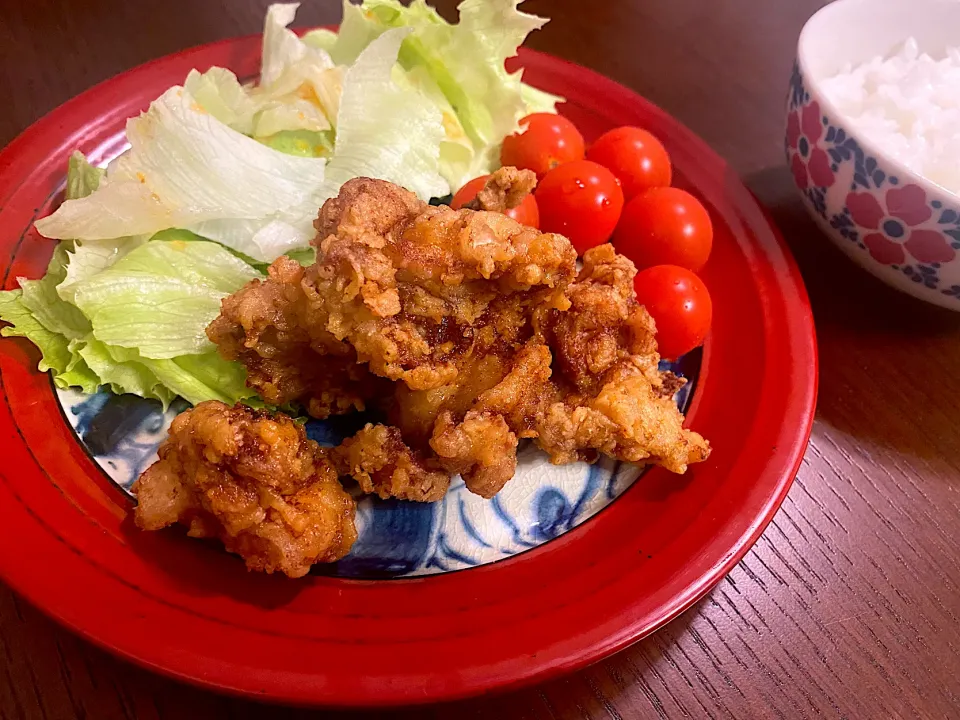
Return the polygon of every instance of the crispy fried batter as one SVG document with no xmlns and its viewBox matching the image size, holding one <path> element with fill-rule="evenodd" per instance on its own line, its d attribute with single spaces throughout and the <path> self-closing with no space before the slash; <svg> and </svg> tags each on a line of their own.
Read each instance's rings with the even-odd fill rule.
<svg viewBox="0 0 960 720">
<path fill-rule="evenodd" d="M 489 311 L 492 301 L 510 295 L 525 303 L 529 294 L 544 288 L 559 288 L 575 274 L 575 252 L 565 238 L 525 227 L 501 214 L 426 206 L 405 190 L 386 182 L 361 178 L 345 183 L 337 200 L 327 201 L 318 220 L 320 255 L 314 287 L 327 330 L 356 349 L 358 357 L 380 376 L 405 382 L 412 390 L 427 390 L 456 382 L 460 359 L 471 353 L 478 331 L 496 320 Z"/>
<path fill-rule="evenodd" d="M 356 354 L 350 346 L 340 342 L 317 323 L 304 287 L 307 272 L 293 259 L 282 256 L 270 266 L 267 280 L 253 280 L 239 291 L 223 300 L 220 314 L 207 329 L 207 334 L 226 360 L 240 360 L 247 369 L 249 385 L 266 401 L 277 406 L 294 401 L 302 402 L 312 416 L 319 418 L 365 408 L 366 402 L 380 390 L 380 385 L 364 366 L 357 363 Z"/>
<path fill-rule="evenodd" d="M 280 571 L 291 577 L 304 576 L 315 562 L 332 562 L 346 555 L 356 538 L 354 501 L 343 489 L 325 451 L 306 436 L 302 427 L 290 419 L 239 405 L 233 408 L 216 401 L 206 401 L 181 414 L 173 421 L 168 439 L 159 448 L 160 459 L 147 469 L 132 487 L 139 500 L 134 519 L 142 530 L 157 530 L 177 522 L 187 525 L 190 537 L 219 537 L 227 550 L 243 557 L 249 570 Z"/>
<path fill-rule="evenodd" d="M 465 209 L 480 210 L 503 213 L 521 204 L 526 196 L 532 192 L 536 185 L 536 174 L 529 170 L 521 170 L 510 166 L 497 169 L 488 179 L 484 186 L 473 200 L 463 206 Z"/>
<path fill-rule="evenodd" d="M 469 490 L 490 498 L 515 474 L 517 441 L 530 437 L 558 463 L 595 459 L 602 452 L 627 461 L 658 463 L 677 473 L 708 455 L 710 446 L 697 434 L 682 428 L 683 418 L 671 398 L 683 380 L 659 371 L 654 322 L 633 296 L 634 265 L 606 245 L 587 252 L 579 275 L 575 270 L 576 252 L 564 237 L 527 228 L 498 213 L 427 206 L 408 192 L 388 182 L 360 178 L 350 181 L 321 209 L 317 222 L 318 263 L 305 271 L 283 259 L 272 265 L 269 278 L 224 301 L 222 315 L 207 331 L 226 356 L 238 358 L 248 366 L 252 385 L 274 398 L 310 400 L 309 411 L 319 417 L 366 403 L 386 411 L 392 427 L 369 425 L 334 452 L 339 470 L 356 478 L 366 493 L 427 501 L 441 497 L 453 473 L 462 475 Z M 500 208 L 521 200 L 534 182 L 524 173 L 505 167 L 490 178 L 482 204 Z"/>
<path fill-rule="evenodd" d="M 515 356 L 534 336 L 533 315 L 569 305 L 562 291 L 575 275 L 575 252 L 566 239 L 527 228 L 499 213 L 460 211 L 426 206 L 396 185 L 360 178 L 345 184 L 338 199 L 326 203 L 318 220 L 321 258 L 314 287 L 329 331 L 353 347 L 374 373 L 398 382 L 388 412 L 414 456 L 435 455 L 436 465 L 450 474 L 461 474 L 470 489 L 488 497 L 496 493 L 515 472 L 517 435 L 501 411 L 487 410 L 477 398 L 499 385 L 513 372 Z M 534 178 L 512 169 L 500 171 L 494 183 L 508 203 L 528 192 Z M 394 482 L 375 483 L 378 492 L 407 496 L 407 487 Z M 372 482 L 360 474 L 361 485 Z M 416 485 L 408 492 L 420 495 Z M 360 446 L 369 447 L 369 437 Z"/>
<path fill-rule="evenodd" d="M 659 372 L 654 321 L 633 296 L 633 279 L 637 271 L 629 260 L 616 254 L 609 244 L 587 251 L 578 280 L 569 287 L 570 311 L 550 316 L 546 330 L 554 355 L 556 399 L 544 405 L 537 423 L 537 444 L 551 455 L 552 462 L 565 463 L 581 459 L 594 460 L 598 451 L 631 462 L 653 462 L 679 474 L 685 472 L 688 464 L 704 460 L 709 455 L 709 445 L 698 433 L 682 428 L 683 417 L 671 398 L 683 381 L 670 373 Z"/>
<path fill-rule="evenodd" d="M 356 479 L 363 491 L 369 494 L 375 493 L 385 499 L 390 497 L 423 502 L 431 502 L 441 499 L 449 487 L 450 477 L 432 458 L 426 458 L 410 449 L 403 441 L 399 429 L 379 424 L 367 424 L 364 428 L 333 451 L 333 458 L 340 472 Z"/>
<path fill-rule="evenodd" d="M 568 287 L 566 293 L 570 303 L 569 311 L 550 315 L 541 322 L 555 355 L 555 365 L 563 380 L 579 393 L 594 394 L 603 382 L 603 375 L 619 361 L 629 360 L 654 376 L 659 361 L 655 336 L 655 326 L 651 317 L 635 300 L 633 281 L 637 271 L 631 261 L 615 252 L 611 245 L 605 244 L 587 251 L 583 258 L 583 265 L 575 282 Z"/>
</svg>

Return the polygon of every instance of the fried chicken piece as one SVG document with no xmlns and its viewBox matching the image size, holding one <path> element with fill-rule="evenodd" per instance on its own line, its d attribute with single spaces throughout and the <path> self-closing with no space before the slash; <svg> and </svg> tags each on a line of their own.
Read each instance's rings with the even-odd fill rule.
<svg viewBox="0 0 960 720">
<path fill-rule="evenodd" d="M 157 530 L 177 522 L 187 525 L 190 537 L 219 537 L 227 550 L 243 557 L 249 570 L 280 571 L 291 577 L 303 577 L 314 563 L 335 561 L 346 555 L 356 538 L 354 501 L 342 488 L 326 451 L 306 436 L 302 427 L 291 419 L 240 405 L 232 408 L 218 401 L 206 401 L 178 415 L 158 453 L 160 458 L 143 473 L 132 488 L 138 499 L 134 520 L 142 530 Z"/>
<path fill-rule="evenodd" d="M 383 388 L 358 360 L 353 349 L 335 338 L 316 322 L 304 286 L 307 272 L 295 261 L 283 255 L 269 267 L 267 280 L 253 280 L 240 290 L 222 301 L 220 314 L 207 329 L 208 338 L 217 345 L 220 353 L 227 360 L 239 360 L 247 368 L 247 384 L 269 403 L 279 405 L 300 401 L 312 416 L 319 418 L 364 409 L 367 401 Z"/>
<path fill-rule="evenodd" d="M 360 178 L 344 185 L 338 198 L 324 205 L 317 223 L 321 245 L 315 289 L 323 312 L 328 313 L 327 329 L 354 347 L 375 373 L 398 382 L 388 412 L 404 445 L 386 456 L 408 453 L 413 457 L 431 457 L 448 475 L 461 474 L 470 490 L 491 498 L 515 472 L 518 435 L 507 416 L 510 407 L 487 408 L 483 396 L 517 373 L 518 353 L 533 341 L 535 313 L 566 309 L 565 287 L 575 276 L 576 252 L 563 236 L 540 233 L 497 213 L 429 207 L 393 184 Z M 408 497 L 409 479 L 397 483 L 371 475 L 353 461 L 348 470 L 365 487 L 375 487 L 377 494 Z M 533 186 L 530 175 L 509 168 L 496 174 L 505 197 L 512 182 Z M 350 449 L 372 446 L 369 436 L 348 441 Z M 546 372 L 537 373 L 538 382 L 549 375 L 549 351 L 544 347 Z M 533 420 L 518 420 L 515 424 L 527 433 Z M 393 479 L 392 463 L 379 457 L 387 472 Z M 536 395 L 536 386 L 529 386 L 523 397 Z M 420 495 L 415 483 L 411 494 Z"/>
<path fill-rule="evenodd" d="M 566 293 L 571 306 L 567 312 L 553 314 L 541 321 L 555 355 L 555 364 L 560 375 L 579 393 L 595 394 L 603 382 L 603 375 L 618 362 L 628 360 L 654 377 L 659 360 L 653 319 L 635 300 L 633 281 L 637 271 L 632 262 L 614 251 L 613 246 L 605 244 L 586 251 L 577 280 L 569 286 Z"/>
<path fill-rule="evenodd" d="M 676 473 L 684 473 L 688 464 L 703 461 L 709 454 L 709 445 L 700 435 L 682 427 L 683 418 L 672 398 L 684 381 L 669 373 L 659 372 L 654 320 L 634 298 L 633 281 L 636 271 L 631 261 L 617 254 L 609 244 L 587 251 L 577 281 L 568 287 L 569 311 L 550 315 L 544 322 L 554 357 L 555 372 L 552 381 L 556 398 L 544 404 L 536 425 L 537 445 L 549 453 L 554 463 L 566 463 L 581 459 L 594 460 L 598 451 L 625 461 L 657 463 Z"/>
<path fill-rule="evenodd" d="M 549 453 L 554 464 L 563 464 L 580 460 L 595 460 L 598 452 L 629 462 L 658 464 L 675 473 L 684 474 L 688 465 L 705 460 L 711 452 L 708 443 L 698 434 L 682 427 L 683 418 L 672 398 L 659 392 L 657 385 L 635 367 L 625 364 L 608 374 L 606 382 L 594 397 L 567 396 L 563 400 L 550 404 L 537 425 L 537 446 Z"/>
<path fill-rule="evenodd" d="M 323 204 L 317 220 L 318 263 L 305 270 L 281 258 L 271 267 L 269 280 L 252 284 L 224 302 L 222 315 L 207 331 L 226 356 L 240 359 L 250 370 L 250 383 L 268 397 L 304 399 L 315 417 L 367 403 L 386 412 L 390 425 L 369 425 L 333 452 L 339 471 L 353 476 L 367 493 L 429 502 L 442 496 L 452 475 L 460 474 L 471 491 L 492 498 L 515 473 L 518 441 L 529 437 L 550 454 L 553 463 L 594 460 L 603 452 L 627 461 L 660 463 L 676 473 L 707 456 L 710 448 L 700 435 L 684 429 L 672 396 L 683 380 L 659 371 L 654 322 L 633 296 L 634 265 L 605 245 L 587 252 L 578 275 L 575 251 L 566 238 L 525 227 L 499 213 L 428 206 L 406 190 L 385 181 L 357 178 L 344 184 L 339 195 Z M 528 173 L 505 167 L 491 177 L 479 204 L 500 209 L 520 200 L 535 182 Z"/>
<path fill-rule="evenodd" d="M 315 281 L 316 306 L 325 317 L 325 327 L 339 340 L 347 342 L 375 374 L 393 380 L 401 380 L 414 390 L 428 390 L 456 382 L 460 359 L 471 353 L 479 329 L 492 323 L 491 302 L 505 296 L 515 296 L 520 303 L 543 288 L 556 289 L 555 296 L 562 301 L 562 288 L 575 274 L 576 253 L 565 238 L 526 227 L 501 214 L 427 206 L 398 185 L 360 177 L 343 185 L 339 196 L 325 204 L 316 223 L 320 250 Z"/>
<path fill-rule="evenodd" d="M 463 206 L 466 209 L 487 211 L 504 213 L 508 210 L 519 206 L 527 195 L 534 191 L 536 184 L 536 174 L 529 170 L 520 170 L 514 167 L 507 166 L 497 170 L 489 177 L 484 186 L 473 200 Z"/>
<path fill-rule="evenodd" d="M 544 390 L 550 388 L 551 356 L 548 348 L 536 338 L 506 359 L 501 359 L 499 374 L 489 374 L 486 383 L 490 387 L 476 396 L 461 392 L 454 402 L 446 402 L 437 414 L 429 445 L 447 470 L 461 475 L 469 490 L 486 498 L 492 498 L 515 474 L 517 461 L 516 452 L 520 438 L 536 437 L 535 423 Z"/>
<path fill-rule="evenodd" d="M 448 471 L 462 476 L 468 489 L 485 498 L 492 498 L 515 474 L 517 463 L 517 438 L 501 415 L 490 412 L 471 410 L 458 422 L 450 412 L 440 414 L 430 444 Z"/>
<path fill-rule="evenodd" d="M 394 498 L 423 502 L 437 501 L 445 495 L 450 482 L 450 474 L 440 468 L 435 461 L 411 450 L 404 442 L 398 429 L 380 424 L 367 424 L 363 429 L 333 450 L 333 458 L 341 474 L 353 476 L 366 494 L 376 494 L 385 499 Z"/>
</svg>

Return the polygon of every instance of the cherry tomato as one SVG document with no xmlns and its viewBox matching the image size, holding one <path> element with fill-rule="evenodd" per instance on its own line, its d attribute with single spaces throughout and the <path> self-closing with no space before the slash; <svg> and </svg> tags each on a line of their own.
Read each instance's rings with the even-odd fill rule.
<svg viewBox="0 0 960 720">
<path fill-rule="evenodd" d="M 656 322 L 658 347 L 661 357 L 673 360 L 701 345 L 710 327 L 712 319 L 712 302 L 707 288 L 697 275 L 684 268 L 671 265 L 658 265 L 638 273 L 635 279 L 635 289 L 638 302 L 644 306 Z"/>
<path fill-rule="evenodd" d="M 670 186 L 672 178 L 672 170 L 670 158 L 666 150 L 657 138 L 650 133 L 637 127 L 624 126 L 607 132 L 597 139 L 586 154 L 586 158 L 607 167 L 620 180 L 625 198 L 629 200 L 641 192 L 650 188 Z"/>
<path fill-rule="evenodd" d="M 646 190 L 627 203 L 614 236 L 614 242 L 618 251 L 633 261 L 639 269 L 666 264 L 684 267 L 698 273 L 706 263 L 712 249 L 713 229 L 709 214 L 702 204 L 690 194 L 677 188 L 664 187 Z"/>
<path fill-rule="evenodd" d="M 504 214 L 522 224 L 533 228 L 538 229 L 540 220 L 537 202 L 532 193 L 526 196 L 518 206 L 509 209 Z M 459 209 L 474 199 L 484 186 L 490 175 L 484 175 L 470 181 L 460 188 L 454 196 L 450 205 L 454 210 Z"/>
<path fill-rule="evenodd" d="M 534 113 L 521 120 L 521 132 L 506 137 L 503 142 L 501 152 L 501 165 L 533 170 L 540 179 L 549 171 L 560 164 L 584 158 L 584 139 L 577 129 L 568 119 L 553 113 Z"/>
<path fill-rule="evenodd" d="M 570 239 L 580 256 L 589 249 L 607 241 L 618 223 L 623 206 L 623 195 L 619 184 L 611 172 L 598 164 L 585 160 L 577 160 L 558 166 L 545 175 L 536 190 L 536 196 L 541 215 L 541 229 L 546 232 L 560 233 Z"/>
</svg>

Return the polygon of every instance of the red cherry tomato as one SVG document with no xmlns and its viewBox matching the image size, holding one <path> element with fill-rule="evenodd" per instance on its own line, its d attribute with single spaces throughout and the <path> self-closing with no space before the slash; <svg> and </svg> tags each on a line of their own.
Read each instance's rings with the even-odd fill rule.
<svg viewBox="0 0 960 720">
<path fill-rule="evenodd" d="M 712 249 L 713 231 L 711 219 L 706 209 L 695 197 L 680 189 L 664 187 L 649 189 L 627 202 L 614 236 L 614 243 L 618 251 L 633 261 L 639 269 L 666 264 L 684 267 L 698 273 L 706 263 Z"/>
<path fill-rule="evenodd" d="M 504 214 L 522 224 L 538 229 L 540 220 L 537 201 L 532 193 L 526 196 L 519 205 L 506 211 Z M 467 182 L 454 196 L 450 205 L 454 210 L 459 209 L 474 199 L 484 186 L 490 175 L 484 175 Z"/>
<path fill-rule="evenodd" d="M 549 171 L 560 164 L 584 158 L 584 139 L 577 129 L 568 119 L 553 113 L 534 113 L 522 119 L 520 132 L 504 138 L 501 151 L 501 165 L 533 170 L 540 179 Z"/>
<path fill-rule="evenodd" d="M 658 347 L 661 356 L 667 359 L 675 359 L 701 345 L 710 327 L 712 319 L 712 302 L 706 286 L 695 274 L 684 268 L 670 265 L 658 265 L 638 273 L 635 279 L 636 296 L 639 303 L 644 305 L 656 323 Z"/>
<path fill-rule="evenodd" d="M 620 180 L 625 198 L 629 200 L 641 192 L 650 188 L 670 186 L 672 178 L 672 168 L 669 155 L 660 141 L 650 133 L 637 127 L 624 126 L 607 132 L 597 139 L 586 154 L 586 158 L 607 167 Z"/>
<path fill-rule="evenodd" d="M 618 223 L 623 206 L 623 195 L 619 184 L 611 172 L 598 164 L 585 160 L 577 160 L 558 166 L 545 175 L 536 190 L 536 196 L 541 215 L 541 229 L 546 232 L 560 233 L 570 239 L 580 256 L 589 249 L 607 241 Z"/>
</svg>

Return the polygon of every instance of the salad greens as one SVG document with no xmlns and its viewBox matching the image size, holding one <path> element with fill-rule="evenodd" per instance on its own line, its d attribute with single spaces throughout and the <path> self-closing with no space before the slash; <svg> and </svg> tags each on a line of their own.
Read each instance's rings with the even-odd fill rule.
<svg viewBox="0 0 960 720">
<path fill-rule="evenodd" d="M 209 320 L 218 314 L 221 300 L 251 280 L 261 276 L 258 271 L 217 244 L 206 241 L 189 242 L 172 240 L 149 242 L 133 250 L 103 271 L 73 287 L 73 302 L 83 318 L 88 319 L 96 339 L 115 346 L 137 349 L 143 357 L 167 359 L 215 350 L 204 333 Z"/>
<path fill-rule="evenodd" d="M 345 1 L 340 31 L 334 40 L 327 31 L 314 31 L 304 36 L 304 43 L 328 49 L 333 60 L 340 64 L 352 64 L 374 39 L 393 28 L 404 27 L 412 29 L 400 47 L 398 59 L 402 72 L 397 80 L 415 87 L 442 111 L 446 136 L 440 146 L 441 172 L 454 190 L 478 175 L 489 173 L 498 166 L 499 149 L 502 138 L 518 130 L 520 118 L 532 112 L 554 112 L 559 98 L 522 84 L 520 72 L 508 73 L 503 65 L 516 51 L 530 32 L 543 26 L 547 20 L 517 11 L 518 0 L 464 0 L 459 7 L 459 24 L 450 24 L 422 0 L 415 0 L 407 8 L 395 0 L 367 0 L 360 6 Z"/>
<path fill-rule="evenodd" d="M 133 237 L 104 242 L 60 242 L 42 280 L 19 279 L 20 289 L 0 292 L 0 317 L 11 325 L 2 329 L 3 336 L 22 336 L 32 341 L 41 351 L 40 371 L 50 370 L 58 387 L 74 386 L 90 394 L 103 384 L 116 393 L 129 392 L 161 401 L 165 406 L 178 394 L 193 403 L 216 398 L 230 404 L 253 395 L 245 386 L 245 374 L 241 366 L 223 360 L 209 342 L 198 342 L 195 329 L 204 312 L 210 320 L 219 311 L 219 299 L 261 273 L 216 243 L 155 240 Z M 96 189 L 100 176 L 79 153 L 72 157 L 68 169 L 67 194 L 71 199 L 88 196 Z M 174 273 L 181 284 L 187 277 L 194 285 L 187 294 L 164 296 L 163 278 Z M 197 299 L 199 289 L 217 297 L 201 306 Z M 181 348 L 172 355 L 170 348 L 179 339 Z M 193 323 L 194 335 L 190 338 L 187 320 Z M 193 309 L 199 310 L 196 316 L 184 318 Z M 140 348 L 137 341 L 147 340 Z"/>
<path fill-rule="evenodd" d="M 42 235 L 61 240 L 41 280 L 19 279 L 20 289 L 0 292 L 0 319 L 8 323 L 1 334 L 29 338 L 42 352 L 39 370 L 50 371 L 57 385 L 94 392 L 100 385 L 168 403 L 178 394 L 191 402 L 252 400 L 242 366 L 221 359 L 203 331 L 218 313 L 221 299 L 264 274 L 268 264 L 284 253 L 307 265 L 316 257 L 309 245 L 318 208 L 352 177 L 377 177 L 405 186 L 425 200 L 446 195 L 471 178 L 497 168 L 500 144 L 528 112 L 553 111 L 558 98 L 530 87 L 503 66 L 528 34 L 546 21 L 516 9 L 521 0 L 463 0 L 459 23 L 449 24 L 421 0 L 406 7 L 397 0 L 365 0 L 360 6 L 345 0 L 341 31 L 314 30 L 300 37 L 290 29 L 298 4 L 272 4 L 266 14 L 259 84 L 244 85 L 226 68 L 192 71 L 125 126 L 130 149 L 103 169 L 90 165 L 80 152 L 70 157 L 64 203 L 35 226 Z"/>
</svg>

